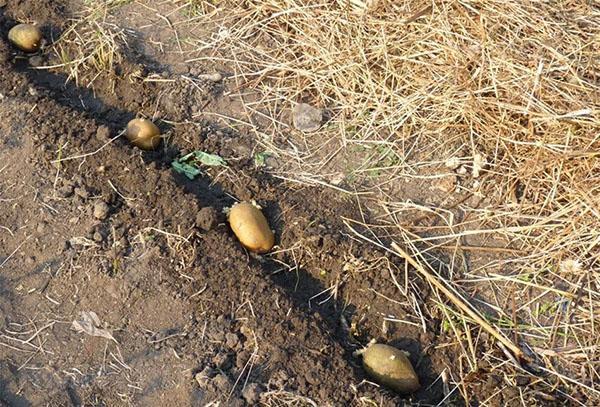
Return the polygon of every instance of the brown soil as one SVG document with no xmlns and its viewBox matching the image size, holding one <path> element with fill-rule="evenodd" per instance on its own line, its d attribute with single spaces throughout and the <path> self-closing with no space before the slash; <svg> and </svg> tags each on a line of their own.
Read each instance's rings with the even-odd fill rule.
<svg viewBox="0 0 600 407">
<path fill-rule="evenodd" d="M 217 400 L 223 405 L 274 404 L 288 392 L 313 399 L 319 405 L 366 405 L 368 399 L 386 407 L 406 403 L 436 404 L 444 398 L 440 373 L 457 361 L 436 346 L 447 341 L 435 324 L 426 324 L 426 334 L 398 287 L 391 283 L 390 272 L 404 285 L 404 264 L 349 237 L 339 218 L 365 216 L 353 201 L 330 191 L 287 184 L 256 168 L 250 154 L 256 143 L 250 135 L 206 122 L 185 122 L 197 107 L 209 100 L 219 107 L 228 102 L 218 85 L 210 84 L 200 88 L 175 85 L 169 93 L 162 92 L 158 84 L 134 79 L 141 71 L 171 78 L 173 68 L 144 54 L 141 46 L 128 53 L 114 82 L 97 83 L 94 91 L 67 80 L 63 73 L 32 69 L 33 60 L 0 41 L 0 370 L 0 402 L 12 406 L 45 405 L 204 405 Z M 353 352 L 373 338 L 409 351 L 423 388 L 408 399 L 370 383 Z M 260 202 L 276 233 L 279 250 L 267 256 L 250 255 L 237 243 L 221 211 L 239 199 Z M 53 0 L 33 1 L 10 0 L 0 11 L 0 39 L 19 19 L 43 22 L 45 35 L 50 39 L 62 30 L 69 11 Z M 120 137 L 108 144 L 138 112 L 155 116 L 168 141 L 156 152 L 140 152 Z M 173 172 L 170 165 L 180 154 L 196 149 L 220 155 L 228 161 L 230 169 L 207 168 L 204 175 L 193 181 Z M 94 311 L 117 342 L 73 331 L 71 322 L 85 311 Z M 411 283 L 422 287 L 417 303 L 427 300 L 428 287 L 415 278 Z M 104 203 L 108 214 L 93 210 Z M 492 394 L 497 383 L 480 393 Z M 411 322 L 384 322 L 384 317 Z M 448 398 L 459 405 L 458 393 Z"/>
</svg>

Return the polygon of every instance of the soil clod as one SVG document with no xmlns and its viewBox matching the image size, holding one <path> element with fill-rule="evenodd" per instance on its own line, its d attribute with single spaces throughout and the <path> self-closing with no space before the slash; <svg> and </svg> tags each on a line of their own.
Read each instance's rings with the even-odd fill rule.
<svg viewBox="0 0 600 407">
<path fill-rule="evenodd" d="M 248 383 L 244 388 L 242 392 L 243 399 L 250 405 L 255 405 L 259 402 L 260 398 L 264 391 L 264 387 L 259 384 L 255 383 Z"/>
<path fill-rule="evenodd" d="M 217 225 L 219 217 L 217 210 L 211 207 L 203 207 L 197 214 L 195 223 L 197 227 L 204 231 L 209 231 L 213 229 Z"/>
<path fill-rule="evenodd" d="M 96 219 L 100 220 L 104 220 L 108 217 L 110 209 L 106 202 L 102 201 L 98 201 L 94 203 L 93 211 L 93 215 Z"/>
</svg>

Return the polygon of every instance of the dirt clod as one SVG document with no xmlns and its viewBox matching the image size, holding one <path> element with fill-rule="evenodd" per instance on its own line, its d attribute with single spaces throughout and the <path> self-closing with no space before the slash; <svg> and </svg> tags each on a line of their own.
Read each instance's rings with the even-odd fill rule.
<svg viewBox="0 0 600 407">
<path fill-rule="evenodd" d="M 75 195 L 83 199 L 88 199 L 90 195 L 90 194 L 86 188 L 84 187 L 76 187 L 74 190 Z"/>
<path fill-rule="evenodd" d="M 57 192 L 58 196 L 62 197 L 63 198 L 67 198 L 73 195 L 74 189 L 72 185 L 64 185 L 58 189 Z"/>
<path fill-rule="evenodd" d="M 44 65 L 44 60 L 42 56 L 36 55 L 29 58 L 29 62 L 30 66 L 35 67 L 33 68 L 39 67 Z"/>
<path fill-rule="evenodd" d="M 248 404 L 253 405 L 257 404 L 259 402 L 261 394 L 264 392 L 264 388 L 260 384 L 254 383 L 248 383 L 243 390 L 242 393 L 243 398 Z"/>
<path fill-rule="evenodd" d="M 219 391 L 229 391 L 232 385 L 231 379 L 226 375 L 222 373 L 219 373 L 221 374 L 217 374 L 211 381 L 211 384 L 216 387 Z"/>
<path fill-rule="evenodd" d="M 204 231 L 209 231 L 213 229 L 217 225 L 219 217 L 217 210 L 212 207 L 204 207 L 197 212 L 195 223 L 197 227 Z"/>
<path fill-rule="evenodd" d="M 235 334 L 233 333 L 229 333 L 225 335 L 227 348 L 236 349 L 239 347 L 240 343 L 239 337 Z"/>
<path fill-rule="evenodd" d="M 105 220 L 108 216 L 110 210 L 109 207 L 106 202 L 102 201 L 98 201 L 94 203 L 93 211 L 93 215 L 96 219 L 101 220 Z"/>
<path fill-rule="evenodd" d="M 96 138 L 101 141 L 105 142 L 109 140 L 110 138 L 110 130 L 107 126 L 103 125 L 99 126 L 96 132 Z"/>
<path fill-rule="evenodd" d="M 195 374 L 194 378 L 198 384 L 201 388 L 205 387 L 215 375 L 216 374 L 214 370 L 207 366 L 203 369 L 203 370 Z"/>
</svg>

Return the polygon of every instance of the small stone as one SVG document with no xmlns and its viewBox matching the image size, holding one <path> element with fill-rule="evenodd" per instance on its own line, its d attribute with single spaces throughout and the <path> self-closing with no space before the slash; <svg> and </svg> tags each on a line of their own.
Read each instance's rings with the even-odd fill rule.
<svg viewBox="0 0 600 407">
<path fill-rule="evenodd" d="M 26 264 L 30 266 L 34 264 L 35 262 L 35 258 L 31 256 L 30 256 L 26 258 Z"/>
<path fill-rule="evenodd" d="M 0 0 L 0 8 L 5 7 L 7 3 L 7 0 Z"/>
<path fill-rule="evenodd" d="M 109 208 L 107 204 L 103 201 L 97 201 L 94 205 L 93 211 L 93 215 L 96 219 L 103 220 L 107 218 L 109 213 Z"/>
<path fill-rule="evenodd" d="M 103 125 L 99 126 L 96 132 L 96 138 L 100 141 L 107 142 L 110 138 L 110 130 L 107 126 Z"/>
<path fill-rule="evenodd" d="M 98 243 L 102 243 L 104 239 L 104 238 L 100 232 L 95 232 L 93 235 L 93 240 Z"/>
<path fill-rule="evenodd" d="M 308 104 L 304 103 L 299 103 L 294 107 L 293 112 L 293 123 L 296 129 L 306 132 L 313 132 L 317 130 L 321 127 L 323 119 L 323 111 Z"/>
<path fill-rule="evenodd" d="M 242 396 L 245 401 L 250 405 L 255 405 L 259 402 L 261 394 L 264 392 L 264 388 L 260 384 L 254 383 L 248 383 L 244 388 L 242 392 Z"/>
</svg>

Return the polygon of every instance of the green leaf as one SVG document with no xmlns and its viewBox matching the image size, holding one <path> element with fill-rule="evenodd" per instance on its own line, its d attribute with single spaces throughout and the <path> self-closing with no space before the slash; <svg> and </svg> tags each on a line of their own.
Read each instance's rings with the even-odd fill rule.
<svg viewBox="0 0 600 407">
<path fill-rule="evenodd" d="M 175 171 L 186 176 L 192 180 L 202 172 L 200 168 L 201 165 L 216 166 L 227 166 L 226 161 L 220 156 L 197 150 L 173 161 L 171 165 Z"/>
<path fill-rule="evenodd" d="M 179 160 L 176 160 L 172 162 L 172 166 L 175 171 L 181 174 L 183 174 L 192 180 L 201 173 L 201 170 L 198 168 L 189 164 L 180 162 Z"/>
<path fill-rule="evenodd" d="M 226 161 L 221 157 L 217 155 L 207 153 L 198 150 L 191 153 L 186 156 L 193 155 L 196 160 L 203 164 L 211 166 L 227 166 Z"/>
<path fill-rule="evenodd" d="M 266 165 L 266 162 L 267 158 L 271 157 L 272 155 L 270 152 L 266 151 L 264 152 L 260 152 L 256 154 L 255 153 L 254 159 L 255 165 L 258 167 L 262 167 Z"/>
</svg>

